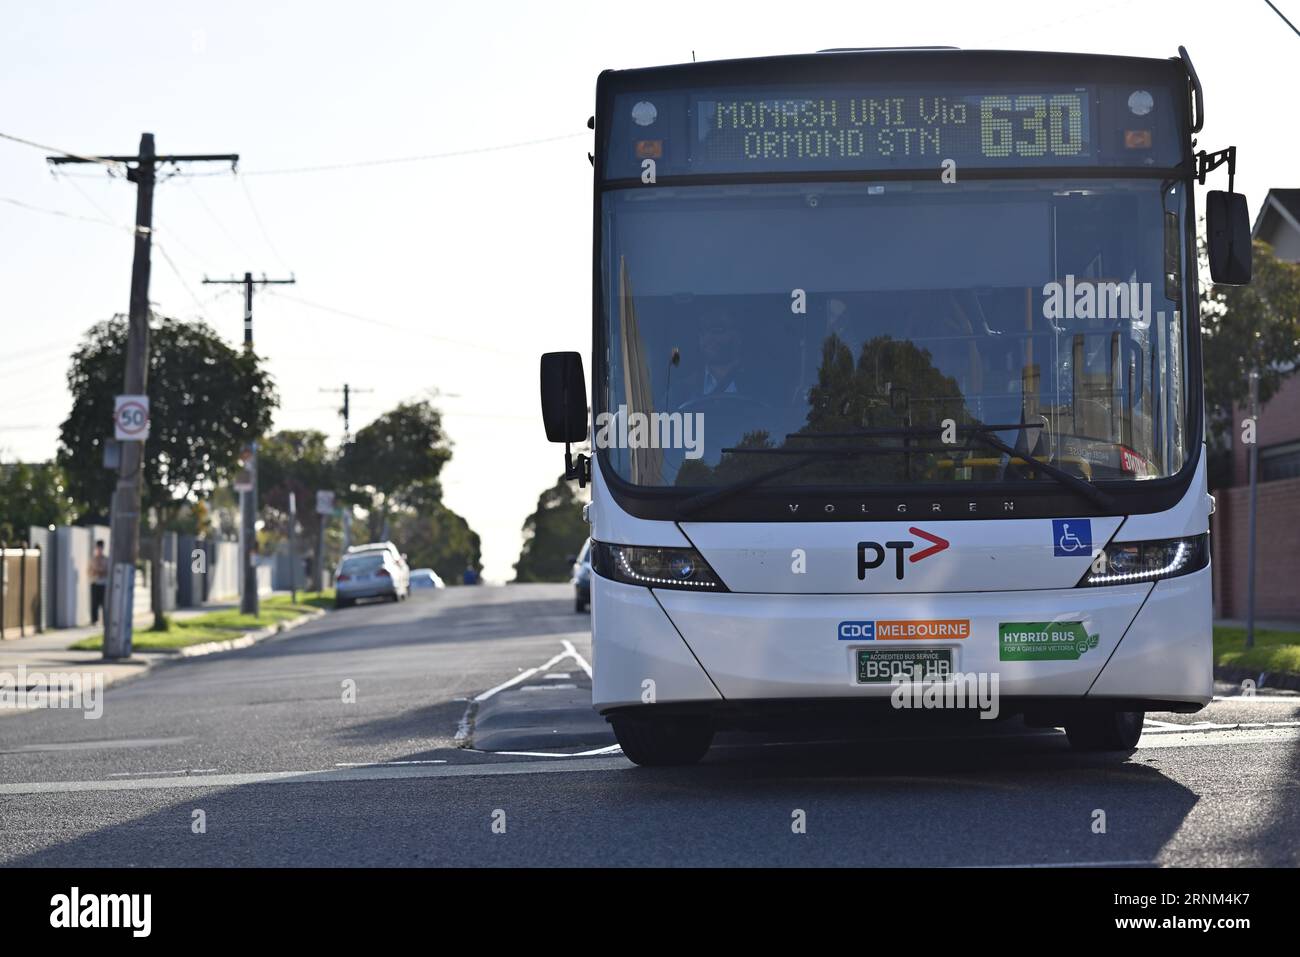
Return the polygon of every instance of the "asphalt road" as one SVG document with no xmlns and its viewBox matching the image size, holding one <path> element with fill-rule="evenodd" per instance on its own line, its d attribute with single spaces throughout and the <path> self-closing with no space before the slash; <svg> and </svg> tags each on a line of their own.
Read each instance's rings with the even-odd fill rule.
<svg viewBox="0 0 1300 957">
<path fill-rule="evenodd" d="M 1286 865 L 1300 865 L 1300 698 L 1221 698 L 1196 716 L 1154 715 L 1132 758 L 1074 754 L 1058 731 L 1030 731 L 1015 721 L 942 729 L 889 722 L 864 739 L 791 741 L 751 735 L 722 736 L 704 763 L 691 769 L 636 769 L 618 751 L 608 727 L 588 710 L 590 641 L 588 617 L 574 614 L 568 586 L 452 588 L 396 605 L 368 605 L 333 613 L 277 639 L 235 653 L 163 665 L 140 679 L 108 689 L 99 721 L 72 711 L 37 711 L 0 718 L 0 864 L 84 866 L 351 865 Z"/>
</svg>

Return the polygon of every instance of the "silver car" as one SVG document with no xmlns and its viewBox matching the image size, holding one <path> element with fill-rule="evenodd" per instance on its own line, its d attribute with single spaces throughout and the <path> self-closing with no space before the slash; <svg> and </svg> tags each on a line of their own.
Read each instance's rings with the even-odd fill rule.
<svg viewBox="0 0 1300 957">
<path fill-rule="evenodd" d="M 385 598 L 394 601 L 405 599 L 409 594 L 409 573 L 401 561 L 386 550 L 374 550 L 365 552 L 345 555 L 338 566 L 335 577 L 335 608 L 348 607 L 360 599 L 375 598 Z"/>
</svg>

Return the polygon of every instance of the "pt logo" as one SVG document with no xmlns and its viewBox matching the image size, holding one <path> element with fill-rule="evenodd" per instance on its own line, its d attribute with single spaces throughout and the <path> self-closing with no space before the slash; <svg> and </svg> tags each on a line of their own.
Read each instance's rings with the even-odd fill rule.
<svg viewBox="0 0 1300 957">
<path fill-rule="evenodd" d="M 895 556 L 895 578 L 901 581 L 905 575 L 904 554 L 916 546 L 916 542 L 911 540 L 889 541 L 882 543 L 870 541 L 858 542 L 857 548 L 858 580 L 865 580 L 867 570 L 878 568 L 884 563 L 887 549 L 893 551 Z M 908 532 L 929 542 L 929 546 L 907 557 L 910 563 L 915 563 L 947 549 L 950 545 L 949 541 L 915 527 L 909 527 Z"/>
</svg>

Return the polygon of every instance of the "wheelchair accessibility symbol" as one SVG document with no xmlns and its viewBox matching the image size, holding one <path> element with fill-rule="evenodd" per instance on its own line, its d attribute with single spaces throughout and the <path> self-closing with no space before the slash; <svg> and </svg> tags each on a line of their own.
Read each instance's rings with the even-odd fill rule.
<svg viewBox="0 0 1300 957">
<path fill-rule="evenodd" d="M 1067 557 L 1090 556 L 1092 551 L 1091 526 L 1090 520 L 1082 519 L 1069 519 L 1065 520 L 1053 520 L 1053 541 L 1055 557 Z"/>
</svg>

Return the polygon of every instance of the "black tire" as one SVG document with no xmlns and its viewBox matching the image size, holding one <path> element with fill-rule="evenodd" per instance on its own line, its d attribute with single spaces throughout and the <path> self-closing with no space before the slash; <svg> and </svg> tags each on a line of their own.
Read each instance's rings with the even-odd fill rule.
<svg viewBox="0 0 1300 957">
<path fill-rule="evenodd" d="M 611 721 L 615 735 L 625 755 L 636 764 L 645 767 L 691 765 L 700 761 L 710 748 L 715 730 L 705 718 L 661 718 L 613 717 Z"/>
<path fill-rule="evenodd" d="M 1145 715 L 1144 711 L 1101 711 L 1074 716 L 1064 724 L 1071 747 L 1078 751 L 1112 751 L 1133 752 L 1139 740 Z"/>
<path fill-rule="evenodd" d="M 354 602 L 349 599 L 336 598 L 334 605 L 335 609 L 340 609 L 348 607 Z"/>
</svg>

